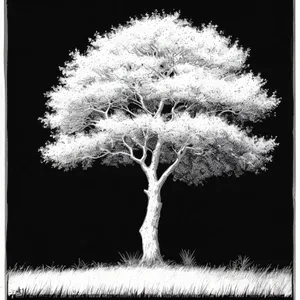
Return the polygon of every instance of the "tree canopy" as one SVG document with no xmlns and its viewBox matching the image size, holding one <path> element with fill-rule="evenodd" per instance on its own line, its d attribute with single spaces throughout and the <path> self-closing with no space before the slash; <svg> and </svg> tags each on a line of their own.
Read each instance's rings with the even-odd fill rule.
<svg viewBox="0 0 300 300">
<path fill-rule="evenodd" d="M 271 114 L 280 102 L 275 93 L 270 93 L 265 87 L 266 81 L 249 70 L 246 62 L 249 52 L 227 37 L 211 24 L 196 28 L 189 21 L 180 18 L 179 14 L 154 14 L 132 19 L 126 25 L 115 28 L 110 32 L 102 35 L 97 33 L 90 41 L 86 53 L 81 53 L 77 50 L 71 53 L 71 58 L 61 69 L 62 75 L 57 86 L 46 94 L 48 111 L 41 121 L 53 131 L 52 139 L 41 150 L 44 161 L 49 162 L 55 167 L 66 169 L 74 168 L 80 164 L 85 168 L 90 167 L 96 161 L 109 165 L 138 163 L 145 170 L 151 166 L 146 161 L 149 156 L 156 168 L 159 163 L 170 164 L 165 175 L 173 174 L 173 179 L 198 184 L 211 176 L 232 175 L 238 176 L 245 171 L 254 171 L 265 170 L 267 162 L 272 159 L 271 152 L 277 144 L 273 138 L 268 139 L 252 135 L 250 124 L 259 122 Z M 154 152 L 158 154 L 157 160 L 153 162 Z"/>
</svg>

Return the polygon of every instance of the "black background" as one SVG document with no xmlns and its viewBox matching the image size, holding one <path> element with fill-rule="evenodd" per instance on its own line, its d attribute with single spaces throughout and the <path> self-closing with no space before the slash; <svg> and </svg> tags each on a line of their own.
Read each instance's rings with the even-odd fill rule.
<svg viewBox="0 0 300 300">
<path fill-rule="evenodd" d="M 182 16 L 192 20 L 196 27 L 210 21 L 234 39 L 238 38 L 242 46 L 251 50 L 248 62 L 255 73 L 259 72 L 268 82 L 266 87 L 272 91 L 276 90 L 282 102 L 273 117 L 257 125 L 257 133 L 278 137 L 279 146 L 274 153 L 274 161 L 269 166 L 269 170 L 259 175 L 247 174 L 239 178 L 212 178 L 203 186 L 196 187 L 168 180 L 162 190 L 163 205 L 159 231 L 161 251 L 166 259 L 178 260 L 180 249 L 194 250 L 199 264 L 225 264 L 241 255 L 246 255 L 257 264 L 264 266 L 269 264 L 283 266 L 290 264 L 293 258 L 293 200 L 292 196 L 293 178 L 293 1 L 196 1 L 169 6 L 160 1 L 158 6 L 151 2 L 81 1 L 71 0 L 15 1 L 9 0 L 8 5 L 8 100 L 8 198 L 7 257 L 8 268 L 16 263 L 35 266 L 43 264 L 69 265 L 77 262 L 79 258 L 86 262 L 115 262 L 120 258 L 118 253 L 141 251 L 141 242 L 138 230 L 142 223 L 146 208 L 146 197 L 142 190 L 146 187 L 146 180 L 139 167 L 108 168 L 98 164 L 86 171 L 79 169 L 69 172 L 59 171 L 41 163 L 38 148 L 44 145 L 49 136 L 49 130 L 43 128 L 37 119 L 45 113 L 45 99 L 43 94 L 56 84 L 60 73 L 58 69 L 69 57 L 69 51 L 77 49 L 84 51 L 90 38 L 97 31 L 102 33 L 119 24 L 123 24 L 131 17 L 164 8 L 166 12 L 180 9 Z"/>
</svg>

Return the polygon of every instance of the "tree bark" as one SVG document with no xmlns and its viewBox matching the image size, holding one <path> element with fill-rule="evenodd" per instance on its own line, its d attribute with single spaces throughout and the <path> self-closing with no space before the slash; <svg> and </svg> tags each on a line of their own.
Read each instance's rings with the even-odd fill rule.
<svg viewBox="0 0 300 300">
<path fill-rule="evenodd" d="M 139 231 L 141 235 L 142 239 L 143 256 L 140 263 L 144 265 L 150 265 L 159 264 L 163 262 L 163 260 L 160 251 L 158 237 L 158 227 L 160 216 L 161 209 L 162 205 L 160 197 L 160 193 L 161 187 L 158 183 L 155 176 L 148 176 L 148 190 L 144 190 L 148 197 L 148 202 L 146 215 L 143 223 Z"/>
</svg>

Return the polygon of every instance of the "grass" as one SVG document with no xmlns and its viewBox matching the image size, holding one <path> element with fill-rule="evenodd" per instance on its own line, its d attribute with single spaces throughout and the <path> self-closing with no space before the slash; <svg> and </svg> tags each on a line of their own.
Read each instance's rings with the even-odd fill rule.
<svg viewBox="0 0 300 300">
<path fill-rule="evenodd" d="M 132 254 L 127 252 L 124 253 L 126 254 L 119 253 L 121 260 L 118 264 L 119 265 L 133 266 L 137 266 L 139 264 L 140 260 L 143 257 L 137 252 Z"/>
<path fill-rule="evenodd" d="M 196 259 L 194 253 L 195 253 L 194 251 L 192 252 L 189 250 L 181 250 L 180 254 L 179 254 L 182 260 L 183 265 L 186 266 L 192 267 L 196 266 Z"/>
<path fill-rule="evenodd" d="M 127 253 L 121 256 L 121 262 L 117 265 L 111 265 L 95 264 L 88 266 L 81 261 L 76 265 L 70 268 L 42 267 L 36 269 L 28 268 L 21 269 L 16 267 L 8 271 L 8 296 L 79 296 L 103 296 L 114 295 L 137 296 L 143 295 L 162 296 L 256 296 L 264 297 L 269 296 L 281 296 L 290 297 L 292 293 L 292 268 L 277 269 L 273 270 L 267 269 L 260 269 L 250 264 L 249 259 L 239 257 L 238 260 L 227 266 L 214 268 L 207 266 L 197 266 L 193 252 L 182 250 L 181 257 L 184 265 L 167 264 L 163 266 L 143 267 L 138 264 L 139 258 L 138 254 L 131 255 Z"/>
</svg>

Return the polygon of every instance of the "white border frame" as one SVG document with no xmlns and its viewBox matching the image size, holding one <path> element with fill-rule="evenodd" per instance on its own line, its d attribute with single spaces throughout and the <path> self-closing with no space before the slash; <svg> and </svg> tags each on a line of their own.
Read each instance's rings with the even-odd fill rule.
<svg viewBox="0 0 300 300">
<path fill-rule="evenodd" d="M 0 170 L 0 178 L 1 182 L 0 187 L 0 266 L 0 299 L 6 299 L 6 278 L 5 274 L 6 270 L 6 186 L 7 180 L 6 175 L 7 160 L 6 159 L 6 137 L 6 86 L 5 77 L 7 46 L 5 43 L 7 24 L 6 10 L 7 2 L 0 0 L 0 39 L 1 43 L 0 52 L 1 59 L 4 67 L 0 73 L 0 120 L 1 124 L 0 133 L 0 157 L 1 161 Z M 294 106 L 294 138 L 296 139 L 294 143 L 294 164 L 295 168 L 294 181 L 294 188 L 293 190 L 294 196 L 294 276 L 294 299 L 296 299 L 295 292 L 297 286 L 300 286 L 300 275 L 295 277 L 295 275 L 300 269 L 297 260 L 297 251 L 299 248 L 298 222 L 297 217 L 299 214 L 299 206 L 297 203 L 298 194 L 296 193 L 296 189 L 300 173 L 299 161 L 296 160 L 296 153 L 300 153 L 300 146 L 299 141 L 300 137 L 299 130 L 300 121 L 296 118 L 300 116 L 300 106 L 297 102 L 296 92 L 300 82 L 299 78 L 300 76 L 297 56 L 300 52 L 299 32 L 299 23 L 295 22 L 300 18 L 299 8 L 296 4 L 296 0 L 294 0 L 294 20 L 295 24 L 294 29 Z"/>
<path fill-rule="evenodd" d="M 0 0 L 0 38 L 1 44 L 0 51 L 1 61 L 3 58 L 3 68 L 0 74 L 0 120 L 1 124 L 0 131 L 0 157 L 1 161 L 0 170 L 0 182 L 1 180 L 0 189 L 0 299 L 6 299 L 6 275 L 5 277 L 6 269 L 6 203 L 6 184 L 7 182 L 5 177 L 7 164 L 6 157 L 6 86 L 5 81 L 6 73 L 5 75 L 6 66 L 7 44 L 5 44 L 5 37 L 7 26 L 5 15 L 5 11 L 6 1 Z"/>
</svg>

